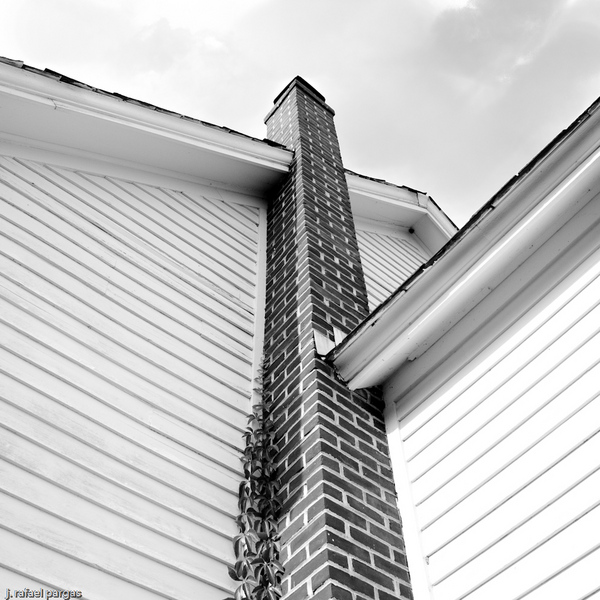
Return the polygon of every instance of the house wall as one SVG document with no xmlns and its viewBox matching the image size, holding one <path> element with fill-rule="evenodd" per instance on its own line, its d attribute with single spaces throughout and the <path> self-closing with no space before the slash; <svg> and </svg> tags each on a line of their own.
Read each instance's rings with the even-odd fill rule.
<svg viewBox="0 0 600 600">
<path fill-rule="evenodd" d="M 426 250 L 416 238 L 407 231 L 399 228 L 391 228 L 372 226 L 357 220 L 356 227 L 356 232 L 368 295 L 369 309 L 372 311 L 391 295 L 405 280 L 431 256 L 430 252 Z"/>
<path fill-rule="evenodd" d="M 3 144 L 0 148 L 0 526 L 2 530 L 0 581 L 10 589 L 47 587 L 82 591 L 84 597 L 97 599 L 132 598 L 222 599 L 234 589 L 226 568 L 232 561 L 240 466 L 241 435 L 246 423 L 262 336 L 261 311 L 264 279 L 266 212 L 261 199 L 88 159 Z"/>
<path fill-rule="evenodd" d="M 421 357 L 407 364 L 386 384 L 388 431 L 416 600 L 509 599 L 567 598 L 581 600 L 600 594 L 600 546 L 597 535 L 600 525 L 600 403 L 598 383 L 600 375 L 600 204 L 598 196 L 591 201 Z"/>
</svg>

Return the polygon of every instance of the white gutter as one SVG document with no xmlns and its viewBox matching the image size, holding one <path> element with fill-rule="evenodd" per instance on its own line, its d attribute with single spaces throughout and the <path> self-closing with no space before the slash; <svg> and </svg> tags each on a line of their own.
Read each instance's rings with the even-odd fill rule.
<svg viewBox="0 0 600 600">
<path fill-rule="evenodd" d="M 546 240 L 569 218 L 598 193 L 600 186 L 600 115 L 596 111 L 580 123 L 528 172 L 522 176 L 497 200 L 488 204 L 487 211 L 466 228 L 441 252 L 441 256 L 423 272 L 413 278 L 328 355 L 341 376 L 353 390 L 383 383 L 406 360 L 413 360 L 422 354 Z"/>
</svg>

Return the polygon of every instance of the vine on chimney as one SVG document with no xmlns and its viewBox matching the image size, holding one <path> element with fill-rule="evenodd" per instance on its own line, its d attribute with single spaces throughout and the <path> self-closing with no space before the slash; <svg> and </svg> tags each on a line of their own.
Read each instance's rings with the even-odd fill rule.
<svg viewBox="0 0 600 600">
<path fill-rule="evenodd" d="M 260 387 L 256 390 L 263 401 L 253 405 L 252 414 L 248 416 L 249 424 L 244 434 L 244 449 L 242 458 L 244 474 L 244 480 L 240 483 L 238 504 L 240 513 L 236 520 L 240 533 L 234 538 L 235 566 L 229 569 L 230 578 L 239 583 L 234 596 L 225 600 L 278 600 L 281 596 L 281 581 L 284 569 L 279 560 L 280 552 L 280 539 L 278 533 L 278 521 L 281 510 L 281 504 L 278 498 L 279 486 L 277 467 L 277 448 L 275 438 L 275 428 L 272 413 L 272 400 L 263 389 L 261 368 L 260 377 Z"/>
</svg>

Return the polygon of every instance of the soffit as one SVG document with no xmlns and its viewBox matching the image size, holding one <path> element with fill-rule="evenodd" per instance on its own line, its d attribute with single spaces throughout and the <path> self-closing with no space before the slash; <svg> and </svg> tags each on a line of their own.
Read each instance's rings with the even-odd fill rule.
<svg viewBox="0 0 600 600">
<path fill-rule="evenodd" d="M 26 144 L 50 144 L 64 152 L 90 153 L 111 161 L 121 161 L 143 165 L 147 169 L 175 172 L 184 177 L 213 182 L 218 186 L 264 196 L 287 172 L 293 154 L 277 144 L 253 138 L 121 96 L 95 89 L 52 72 L 35 70 L 15 61 L 2 60 L 0 67 L 0 129 L 5 138 Z"/>
</svg>

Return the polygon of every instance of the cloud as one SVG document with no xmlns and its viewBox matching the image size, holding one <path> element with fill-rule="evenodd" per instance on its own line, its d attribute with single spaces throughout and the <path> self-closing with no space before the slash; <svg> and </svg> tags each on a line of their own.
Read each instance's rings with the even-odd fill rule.
<svg viewBox="0 0 600 600">
<path fill-rule="evenodd" d="M 540 149 L 565 127 L 593 101 L 600 93 L 600 11 L 591 11 L 585 10 L 584 3 L 579 2 L 556 26 L 529 62 L 520 68 L 510 87 L 510 93 L 498 98 L 495 107 L 497 113 L 504 117 L 502 127 L 495 127 L 489 131 L 506 148 L 512 143 L 514 153 L 522 147 L 536 146 Z M 531 123 L 538 123 L 534 129 Z"/>
<path fill-rule="evenodd" d="M 465 219 L 588 105 L 600 91 L 600 3 L 596 0 L 371 0 L 173 0 L 8 0 L 0 27 L 2 53 L 40 67 L 48 67 L 91 84 L 262 138 L 266 133 L 261 119 L 271 107 L 273 97 L 296 75 L 302 75 L 326 96 L 336 113 L 336 123 L 346 167 L 430 192 L 459 223 Z"/>
<path fill-rule="evenodd" d="M 483 82 L 510 79 L 513 70 L 528 62 L 532 54 L 537 51 L 554 19 L 558 16 L 564 0 L 472 0 L 464 8 L 445 11 L 438 18 L 434 26 L 434 53 L 439 60 L 437 64 L 450 73 L 454 73 Z"/>
<path fill-rule="evenodd" d="M 137 31 L 118 45 L 115 52 L 115 59 L 120 56 L 127 57 L 126 66 L 129 71 L 133 73 L 144 71 L 156 73 L 164 73 L 175 66 L 177 62 L 185 61 L 186 56 L 191 52 L 194 45 L 194 37 L 191 31 L 181 28 L 173 28 L 166 19 L 162 18 L 156 22 Z"/>
<path fill-rule="evenodd" d="M 429 191 L 459 223 L 463 222 L 590 104 L 600 92 L 600 6 L 596 0 L 561 1 L 557 0 L 478 0 L 462 8 L 430 13 L 410 51 L 396 54 L 397 77 L 373 87 L 386 92 L 374 96 L 373 108 L 367 114 L 367 124 L 361 132 L 354 128 L 349 151 L 345 156 L 348 167 Z M 383 73 L 376 69 L 374 78 Z"/>
<path fill-rule="evenodd" d="M 130 18 L 128 10 L 102 6 L 77 0 L 51 0 L 40 2 L 33 0 L 23 0 L 8 3 L 8 18 L 2 26 L 2 35 L 6 46 L 18 48 L 22 54 L 16 58 L 30 60 L 29 56 L 42 57 L 50 54 L 54 61 L 66 61 L 77 64 L 92 60 L 96 62 L 102 60 L 110 44 L 126 35 L 128 22 Z M 39 64 L 45 64 L 47 60 L 42 60 Z"/>
</svg>

